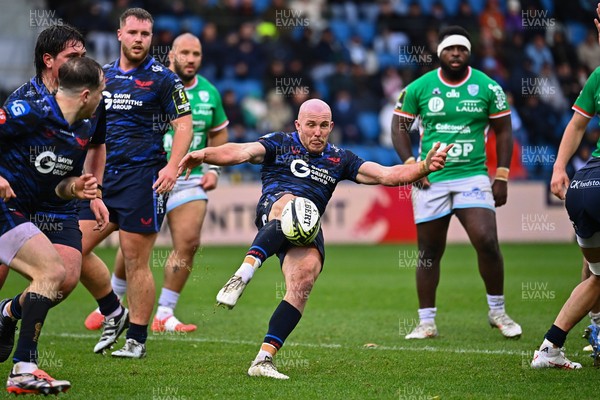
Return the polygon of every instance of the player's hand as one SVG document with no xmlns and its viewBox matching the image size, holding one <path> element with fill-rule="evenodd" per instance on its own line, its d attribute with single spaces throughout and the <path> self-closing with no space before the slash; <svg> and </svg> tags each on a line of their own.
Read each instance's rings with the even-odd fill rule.
<svg viewBox="0 0 600 400">
<path fill-rule="evenodd" d="M 598 33 L 598 40 L 600 45 L 600 7 L 600 3 L 598 3 L 596 11 L 598 16 L 599 17 L 594 19 L 594 23 L 597 29 Z"/>
<path fill-rule="evenodd" d="M 102 199 L 97 198 L 90 201 L 90 208 L 94 215 L 96 220 L 96 226 L 92 229 L 95 231 L 103 231 L 106 227 L 109 221 L 109 212 Z"/>
<path fill-rule="evenodd" d="M 565 169 L 554 169 L 551 179 L 551 191 L 558 199 L 564 200 L 566 193 L 567 189 L 569 186 L 569 179 Z"/>
<path fill-rule="evenodd" d="M 4 202 L 6 202 L 12 198 L 15 198 L 16 196 L 9 183 L 7 180 L 0 176 L 0 198 L 2 198 Z"/>
<path fill-rule="evenodd" d="M 87 173 L 76 178 L 73 188 L 73 193 L 75 198 L 83 200 L 89 200 L 96 199 L 97 193 L 97 178 L 92 174 Z"/>
<path fill-rule="evenodd" d="M 168 164 L 158 172 L 158 178 L 155 182 L 152 187 L 159 194 L 167 193 L 172 190 L 176 182 L 177 176 L 177 172 L 176 168 L 170 164 Z"/>
<path fill-rule="evenodd" d="M 427 154 L 425 161 L 428 172 L 433 172 L 438 171 L 444 168 L 447 155 L 448 151 L 453 147 L 453 144 L 450 144 L 443 149 L 439 150 L 441 143 L 437 142 Z"/>
<path fill-rule="evenodd" d="M 212 172 L 207 172 L 202 176 L 200 184 L 204 191 L 209 191 L 214 189 L 217 187 L 218 179 L 218 175 Z"/>
<path fill-rule="evenodd" d="M 492 187 L 492 191 L 495 202 L 495 207 L 499 207 L 505 205 L 507 201 L 507 192 L 508 182 L 501 180 L 494 180 Z"/>
<path fill-rule="evenodd" d="M 198 150 L 189 153 L 184 156 L 178 165 L 178 169 L 177 176 L 181 176 L 184 172 L 186 181 L 189 177 L 192 169 L 202 164 L 204 161 L 205 154 L 203 150 Z"/>
</svg>

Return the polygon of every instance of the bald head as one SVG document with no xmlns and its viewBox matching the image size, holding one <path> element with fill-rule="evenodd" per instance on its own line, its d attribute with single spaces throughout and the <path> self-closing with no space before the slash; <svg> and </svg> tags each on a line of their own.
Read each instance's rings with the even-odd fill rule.
<svg viewBox="0 0 600 400">
<path fill-rule="evenodd" d="M 298 118 L 301 119 L 301 114 L 321 114 L 328 113 L 331 120 L 331 109 L 327 103 L 319 99 L 310 99 L 301 104 L 299 109 L 299 113 Z"/>
<path fill-rule="evenodd" d="M 169 68 L 178 75 L 186 86 L 193 84 L 197 72 L 200 67 L 202 59 L 202 49 L 200 40 L 194 35 L 190 33 L 184 33 L 175 38 L 172 45 L 172 48 L 169 54 L 169 59 L 170 63 Z"/>
<path fill-rule="evenodd" d="M 199 38 L 194 35 L 190 33 L 183 33 L 175 38 L 172 44 L 172 50 L 174 50 L 181 46 L 187 45 L 191 45 L 200 47 L 201 49 L 201 44 Z"/>
</svg>

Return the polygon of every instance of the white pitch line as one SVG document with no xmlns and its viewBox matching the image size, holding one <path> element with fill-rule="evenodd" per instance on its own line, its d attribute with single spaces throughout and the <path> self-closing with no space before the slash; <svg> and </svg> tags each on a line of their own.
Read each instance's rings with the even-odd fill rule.
<svg viewBox="0 0 600 400">
<path fill-rule="evenodd" d="M 379 345 L 376 347 L 364 350 L 399 351 L 424 352 L 441 352 L 460 354 L 508 355 L 518 355 L 529 354 L 533 355 L 533 350 L 529 351 L 502 350 L 471 349 L 454 348 L 441 348 L 429 346 L 421 347 L 387 346 Z M 147 338 L 155 337 L 164 340 L 187 342 L 210 343 L 257 346 L 260 342 L 254 341 L 205 338 L 193 337 L 183 334 L 151 334 Z M 286 347 L 330 348 L 339 349 L 349 349 L 356 350 L 364 347 L 345 346 L 340 344 L 286 342 Z M 52 336 L 53 337 L 85 339 L 98 339 L 99 335 L 70 333 L 43 333 L 44 337 Z"/>
</svg>

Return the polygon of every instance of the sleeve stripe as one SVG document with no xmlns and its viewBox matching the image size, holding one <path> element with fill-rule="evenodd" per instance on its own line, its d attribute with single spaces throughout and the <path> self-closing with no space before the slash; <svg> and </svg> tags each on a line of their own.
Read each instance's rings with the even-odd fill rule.
<svg viewBox="0 0 600 400">
<path fill-rule="evenodd" d="M 491 119 L 493 119 L 503 117 L 511 114 L 511 110 L 510 109 L 508 110 L 501 111 L 499 112 L 494 114 L 490 114 L 489 117 Z"/>
<path fill-rule="evenodd" d="M 224 122 L 217 126 L 210 129 L 210 132 L 215 132 L 220 130 L 224 128 L 229 125 L 229 120 L 225 120 Z"/>
<path fill-rule="evenodd" d="M 401 111 L 397 109 L 395 109 L 393 113 L 396 115 L 411 119 L 414 119 L 416 116 L 412 114 L 408 113 L 404 111 Z"/>
<path fill-rule="evenodd" d="M 576 105 L 573 105 L 572 108 L 575 112 L 577 112 L 587 118 L 590 118 L 590 120 L 593 116 L 593 114 L 591 114 L 585 111 Z"/>
</svg>

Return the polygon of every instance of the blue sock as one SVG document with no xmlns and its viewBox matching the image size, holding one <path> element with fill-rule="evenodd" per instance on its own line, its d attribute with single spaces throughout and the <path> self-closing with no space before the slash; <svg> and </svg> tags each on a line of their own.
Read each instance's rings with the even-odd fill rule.
<svg viewBox="0 0 600 400">
<path fill-rule="evenodd" d="M 554 325 L 552 325 L 552 326 L 548 331 L 545 336 L 545 338 L 558 347 L 561 348 L 563 347 L 565 340 L 566 342 L 567 333 L 561 329 Z"/>
<path fill-rule="evenodd" d="M 265 343 L 272 345 L 278 350 L 282 347 L 284 342 L 296 326 L 301 318 L 302 315 L 299 310 L 286 301 L 284 299 L 278 306 L 270 319 L 268 332 L 263 341 Z"/>
<path fill-rule="evenodd" d="M 148 325 L 141 325 L 130 323 L 126 336 L 127 339 L 133 339 L 142 344 L 146 342 L 148 333 L 147 334 Z"/>
<path fill-rule="evenodd" d="M 10 311 L 14 319 L 21 319 L 22 315 L 22 307 L 20 303 L 20 298 L 22 293 L 18 293 L 13 299 L 10 306 Z"/>
<path fill-rule="evenodd" d="M 281 229 L 280 221 L 276 219 L 270 221 L 261 228 L 257 234 L 250 248 L 247 253 L 247 255 L 255 257 L 260 260 L 261 264 L 269 257 L 277 252 L 286 241 L 286 239 Z"/>
<path fill-rule="evenodd" d="M 101 313 L 105 316 L 107 316 L 111 314 L 119 308 L 120 304 L 119 299 L 112 289 L 109 294 L 102 298 L 97 300 L 98 305 Z"/>
<path fill-rule="evenodd" d="M 21 328 L 16 348 L 13 357 L 13 362 L 28 362 L 37 363 L 37 346 L 42 327 L 48 312 L 52 305 L 52 301 L 48 298 L 36 293 L 28 292 L 25 296 L 22 311 L 22 317 Z"/>
</svg>

